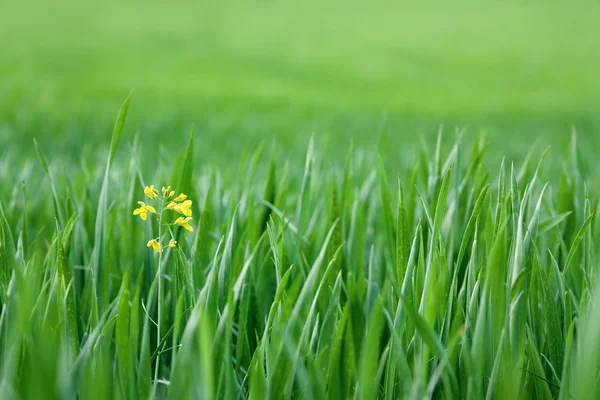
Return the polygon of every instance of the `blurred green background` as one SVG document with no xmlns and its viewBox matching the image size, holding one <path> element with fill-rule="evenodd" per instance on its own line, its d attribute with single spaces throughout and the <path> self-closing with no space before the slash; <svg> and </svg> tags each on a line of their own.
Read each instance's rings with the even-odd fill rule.
<svg viewBox="0 0 600 400">
<path fill-rule="evenodd" d="M 411 4 L 334 2 L 326 4 L 261 1 L 220 5 L 163 4 L 156 2 L 95 3 L 39 3 L 0 4 L 0 144 L 4 154 L 33 157 L 32 137 L 36 137 L 51 159 L 74 159 L 106 149 L 117 110 L 131 89 L 136 89 L 124 138 L 129 143 L 138 131 L 146 151 L 171 151 L 184 147 L 192 125 L 196 126 L 198 156 L 222 165 L 241 154 L 249 142 L 276 140 L 281 158 L 302 158 L 311 134 L 336 158 L 345 155 L 351 138 L 357 145 L 376 146 L 389 158 L 406 159 L 421 137 L 430 143 L 442 123 L 451 138 L 457 128 L 467 127 L 467 137 L 484 130 L 495 156 L 521 157 L 535 140 L 560 147 L 575 126 L 586 147 L 597 145 L 600 128 L 600 8 L 597 3 L 519 2 L 476 2 Z"/>
</svg>

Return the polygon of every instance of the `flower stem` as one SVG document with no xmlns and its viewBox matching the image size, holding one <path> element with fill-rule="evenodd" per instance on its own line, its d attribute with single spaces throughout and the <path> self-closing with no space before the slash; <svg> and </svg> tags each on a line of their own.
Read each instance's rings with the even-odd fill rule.
<svg viewBox="0 0 600 400">
<path fill-rule="evenodd" d="M 158 350 L 162 340 L 161 335 L 162 309 L 162 251 L 162 247 L 159 253 L 159 257 L 157 273 L 158 285 L 158 295 L 157 304 L 158 308 L 157 325 L 157 343 L 156 341 L 157 351 L 154 378 L 154 397 L 156 396 L 156 392 L 158 381 L 158 377 L 160 366 L 160 360 L 161 352 Z M 164 199 L 161 199 L 161 210 L 159 218 L 159 243 L 163 242 L 162 241 L 162 231 L 164 207 Z"/>
</svg>

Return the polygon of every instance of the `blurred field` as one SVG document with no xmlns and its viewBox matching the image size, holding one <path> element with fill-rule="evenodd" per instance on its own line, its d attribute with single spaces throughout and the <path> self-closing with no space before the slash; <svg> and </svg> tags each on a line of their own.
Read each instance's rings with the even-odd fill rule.
<svg viewBox="0 0 600 400">
<path fill-rule="evenodd" d="M 97 151 L 96 144 L 105 142 L 115 117 L 115 110 L 131 89 L 136 89 L 125 140 L 131 141 L 134 132 L 140 131 L 143 141 L 155 141 L 168 150 L 183 146 L 192 124 L 200 134 L 198 153 L 216 163 L 228 155 L 238 156 L 251 140 L 276 138 L 283 157 L 301 158 L 311 133 L 333 150 L 332 155 L 346 153 L 350 136 L 359 144 L 376 145 L 379 132 L 386 126 L 386 151 L 398 156 L 422 135 L 431 139 L 442 122 L 452 137 L 455 126 L 469 126 L 468 132 L 486 131 L 497 159 L 503 154 L 522 156 L 525 146 L 538 139 L 547 144 L 560 144 L 575 124 L 583 140 L 596 141 L 599 123 L 600 98 L 600 9 L 592 3 L 575 5 L 504 2 L 483 5 L 471 2 L 453 6 L 433 3 L 421 6 L 364 5 L 336 2 L 327 5 L 256 2 L 222 6 L 193 6 L 186 2 L 170 5 L 156 3 L 96 4 L 62 3 L 52 5 L 41 3 L 2 4 L 0 15 L 0 144 L 12 154 L 32 154 L 31 139 L 35 135 L 43 145 L 69 159 Z"/>
</svg>

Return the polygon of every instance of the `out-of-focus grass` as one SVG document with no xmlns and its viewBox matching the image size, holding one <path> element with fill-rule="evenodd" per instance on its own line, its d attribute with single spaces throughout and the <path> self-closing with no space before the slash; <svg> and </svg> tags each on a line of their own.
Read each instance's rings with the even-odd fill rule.
<svg viewBox="0 0 600 400">
<path fill-rule="evenodd" d="M 414 141 L 421 132 L 433 137 L 438 125 L 470 124 L 471 130 L 486 129 L 499 153 L 522 154 L 521 147 L 537 138 L 557 144 L 575 123 L 584 139 L 598 130 L 596 113 L 600 106 L 600 23 L 600 10 L 592 3 L 567 4 L 465 3 L 461 4 L 395 5 L 386 2 L 375 5 L 336 2 L 326 5 L 271 2 L 217 6 L 182 4 L 81 4 L 66 2 L 51 5 L 36 3 L 3 4 L 0 14 L 0 76 L 0 141 L 20 150 L 29 149 L 32 135 L 45 145 L 65 150 L 67 158 L 96 149 L 97 139 L 110 130 L 114 107 L 133 88 L 137 100 L 131 111 L 130 124 L 149 141 L 160 137 L 168 149 L 183 145 L 192 123 L 200 130 L 201 154 L 212 157 L 238 152 L 253 138 L 276 137 L 292 158 L 313 132 L 338 145 L 352 137 L 359 143 L 371 143 L 378 129 L 385 120 L 392 149 Z"/>
</svg>

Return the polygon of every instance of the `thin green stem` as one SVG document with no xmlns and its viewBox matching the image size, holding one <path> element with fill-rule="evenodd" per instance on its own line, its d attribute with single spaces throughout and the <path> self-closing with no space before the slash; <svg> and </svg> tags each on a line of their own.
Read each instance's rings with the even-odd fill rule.
<svg viewBox="0 0 600 400">
<path fill-rule="evenodd" d="M 157 349 L 159 348 L 162 340 L 161 335 L 162 309 L 162 251 L 162 247 L 159 253 L 159 257 L 157 273 L 158 285 L 158 297 L 157 304 L 158 308 L 157 327 Z M 160 351 L 157 356 L 155 365 L 154 382 L 154 393 L 156 396 L 156 391 L 157 387 L 159 370 L 160 366 Z M 161 210 L 159 218 L 159 245 L 162 241 L 162 225 L 164 209 L 164 203 L 165 201 L 163 197 L 161 200 Z"/>
</svg>

